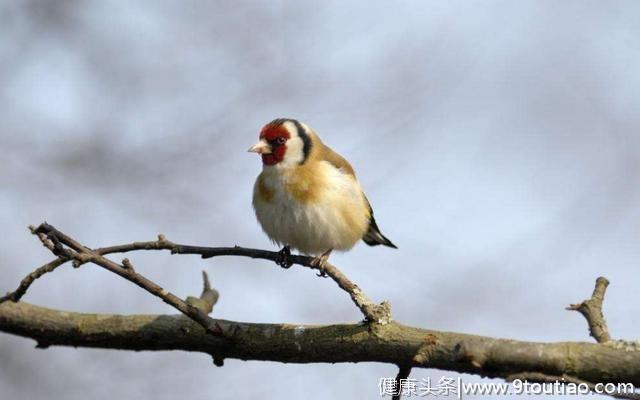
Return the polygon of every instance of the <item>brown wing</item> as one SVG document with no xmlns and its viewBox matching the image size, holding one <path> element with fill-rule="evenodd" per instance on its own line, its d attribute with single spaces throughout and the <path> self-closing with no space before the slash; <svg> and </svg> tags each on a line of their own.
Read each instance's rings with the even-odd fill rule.
<svg viewBox="0 0 640 400">
<path fill-rule="evenodd" d="M 323 143 L 317 139 L 319 146 L 317 154 L 319 160 L 323 160 L 328 162 L 344 173 L 356 177 L 355 172 L 353 168 L 346 159 L 339 154 L 334 151 Z"/>
<path fill-rule="evenodd" d="M 398 247 L 382 234 L 375 220 L 372 208 L 368 200 L 365 195 L 365 199 L 368 209 L 369 207 L 369 227 L 362 239 L 365 243 L 371 246 L 382 245 L 394 248 Z M 353 168 L 346 159 L 319 141 L 320 148 L 317 154 L 319 159 L 329 162 L 337 168 L 350 175 L 356 178 Z"/>
</svg>

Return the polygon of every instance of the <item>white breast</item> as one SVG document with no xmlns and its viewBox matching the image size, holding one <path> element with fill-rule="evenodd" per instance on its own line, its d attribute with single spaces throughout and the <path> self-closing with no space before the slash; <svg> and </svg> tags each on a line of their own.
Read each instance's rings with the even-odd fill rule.
<svg viewBox="0 0 640 400">
<path fill-rule="evenodd" d="M 314 255 L 319 254 L 329 249 L 347 250 L 353 247 L 365 234 L 369 225 L 369 213 L 368 206 L 360 185 L 354 177 L 344 173 L 328 162 L 320 161 L 317 170 L 322 184 L 322 188 L 315 200 L 303 203 L 294 197 L 287 189 L 287 184 L 296 178 L 291 174 L 273 167 L 265 167 L 262 173 L 263 184 L 274 194 L 269 202 L 258 195 L 258 181 L 255 186 L 253 203 L 257 218 L 266 234 L 279 245 L 288 245 L 304 253 Z M 298 188 L 304 189 L 311 182 L 296 182 Z"/>
</svg>

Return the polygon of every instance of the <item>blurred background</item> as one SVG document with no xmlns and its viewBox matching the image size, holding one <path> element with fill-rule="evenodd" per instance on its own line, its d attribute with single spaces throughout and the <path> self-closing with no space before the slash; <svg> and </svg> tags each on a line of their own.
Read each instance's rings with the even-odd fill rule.
<svg viewBox="0 0 640 400">
<path fill-rule="evenodd" d="M 611 279 L 604 311 L 614 338 L 637 339 L 638 294 L 640 166 L 640 2 L 628 1 L 433 1 L 429 2 L 231 1 L 2 1 L 0 5 L 0 223 L 2 229 L 0 293 L 13 290 L 24 275 L 52 258 L 25 227 L 46 220 L 91 247 L 151 239 L 161 232 L 175 242 L 205 245 L 238 245 L 275 249 L 258 227 L 251 206 L 252 183 L 262 167 L 258 157 L 246 152 L 265 123 L 277 117 L 296 117 L 313 127 L 327 143 L 351 161 L 374 207 L 380 228 L 400 249 L 359 247 L 331 259 L 375 301 L 390 300 L 396 321 L 422 327 L 536 341 L 590 340 L 583 318 L 563 308 L 590 296 L 597 275 Z M 63 348 L 35 349 L 32 341 L 0 333 L 0 395 L 4 398 L 42 398 L 237 399 L 244 398 L 375 399 L 381 377 L 396 376 L 396 367 L 380 364 L 302 365 L 226 360 L 224 368 L 215 368 L 207 355 L 181 352 L 145 353 Z M 137 269 L 181 297 L 200 293 L 200 271 L 205 268 L 221 295 L 214 316 L 239 321 L 305 323 L 359 322 L 361 315 L 344 292 L 309 270 L 296 267 L 286 271 L 270 263 L 241 258 L 200 259 L 189 256 L 143 253 L 130 255 Z M 36 282 L 24 300 L 38 305 L 75 311 L 116 313 L 175 313 L 167 305 L 120 278 L 89 264 L 76 271 L 68 265 Z M 414 370 L 415 379 L 459 376 L 446 371 Z"/>
</svg>

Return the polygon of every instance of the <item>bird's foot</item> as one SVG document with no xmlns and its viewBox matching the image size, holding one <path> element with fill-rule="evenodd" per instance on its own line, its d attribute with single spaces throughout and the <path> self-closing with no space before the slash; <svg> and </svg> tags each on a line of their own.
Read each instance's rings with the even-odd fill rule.
<svg viewBox="0 0 640 400">
<path fill-rule="evenodd" d="M 329 249 L 317 257 L 316 257 L 311 260 L 310 265 L 313 267 L 318 268 L 320 272 L 316 275 L 322 277 L 327 277 L 326 271 L 325 271 L 328 260 L 329 257 L 333 249 Z"/>
<path fill-rule="evenodd" d="M 286 244 L 278 253 L 278 255 L 276 260 L 276 264 L 283 268 L 287 269 L 291 267 L 293 264 L 290 260 L 291 254 L 290 247 Z"/>
</svg>

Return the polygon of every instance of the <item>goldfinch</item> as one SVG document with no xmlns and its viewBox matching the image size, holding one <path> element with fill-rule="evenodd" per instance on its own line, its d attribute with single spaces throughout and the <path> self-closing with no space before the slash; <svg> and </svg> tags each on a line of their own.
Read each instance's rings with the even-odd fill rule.
<svg viewBox="0 0 640 400">
<path fill-rule="evenodd" d="M 281 118 L 271 121 L 260 130 L 259 141 L 248 150 L 262 156 L 263 168 L 254 185 L 253 206 L 258 220 L 263 230 L 274 243 L 285 247 L 281 250 L 279 264 L 285 267 L 291 266 L 286 257 L 290 254 L 290 248 L 294 248 L 305 254 L 315 256 L 312 263 L 322 271 L 332 250 L 348 251 L 361 239 L 370 246 L 383 245 L 394 248 L 398 248 L 381 233 L 374 218 L 373 211 L 357 179 L 353 168 L 346 160 L 323 143 L 315 132 L 303 123 L 294 119 Z"/>
</svg>

